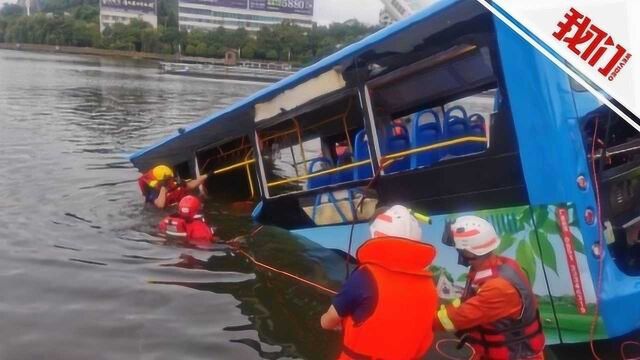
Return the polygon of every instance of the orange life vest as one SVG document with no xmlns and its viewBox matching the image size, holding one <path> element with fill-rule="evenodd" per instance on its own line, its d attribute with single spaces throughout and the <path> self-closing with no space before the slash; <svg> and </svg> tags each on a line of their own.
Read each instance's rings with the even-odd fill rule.
<svg viewBox="0 0 640 360">
<path fill-rule="evenodd" d="M 435 286 L 432 276 L 426 269 L 432 262 L 436 254 L 435 248 L 427 244 L 400 238 L 388 237 L 378 237 L 367 241 L 358 250 L 356 255 L 360 265 L 370 271 L 377 288 L 378 300 L 373 314 L 362 323 L 355 323 L 351 317 L 344 318 L 342 326 L 344 331 L 343 349 L 339 359 L 419 359 L 429 348 L 433 339 L 432 323 L 438 300 Z"/>
<path fill-rule="evenodd" d="M 188 191 L 183 187 L 178 185 L 175 181 L 172 180 L 167 183 L 167 190 L 166 201 L 167 205 L 172 205 L 179 202 L 184 196 L 188 195 Z M 149 170 L 138 178 L 138 184 L 143 195 L 146 199 L 148 193 L 153 189 L 157 189 L 157 185 L 152 185 L 156 180 L 153 174 L 153 170 Z"/>
<path fill-rule="evenodd" d="M 192 219 L 184 219 L 177 214 L 173 214 L 164 218 L 158 225 L 160 235 L 171 241 L 182 242 L 194 246 L 208 246 L 212 244 L 214 240 L 214 232 L 205 221 L 202 215 L 197 215 Z"/>
<path fill-rule="evenodd" d="M 491 324 L 487 324 L 463 331 L 468 334 L 467 342 L 473 346 L 479 358 L 483 359 L 502 360 L 540 358 L 545 344 L 545 340 L 539 315 L 536 297 L 526 276 L 520 267 L 514 260 L 504 257 L 498 257 L 499 262 L 495 267 L 478 272 L 470 271 L 462 300 L 462 302 L 475 295 L 478 288 L 489 279 L 498 277 L 507 280 L 519 293 L 522 303 L 522 309 L 518 318 L 503 318 Z"/>
</svg>

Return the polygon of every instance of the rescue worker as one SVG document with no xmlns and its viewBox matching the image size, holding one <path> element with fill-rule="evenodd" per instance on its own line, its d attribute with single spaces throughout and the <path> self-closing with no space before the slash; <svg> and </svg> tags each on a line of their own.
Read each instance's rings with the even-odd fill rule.
<svg viewBox="0 0 640 360">
<path fill-rule="evenodd" d="M 214 233 L 210 226 L 205 222 L 204 217 L 200 214 L 201 204 L 200 200 L 196 196 L 188 195 L 180 200 L 178 207 L 178 213 L 165 217 L 159 224 L 159 228 L 160 234 L 164 236 L 169 240 L 182 242 L 188 245 L 199 247 L 209 247 L 214 241 Z"/>
<path fill-rule="evenodd" d="M 173 170 L 165 165 L 158 165 L 138 178 L 138 183 L 146 202 L 154 204 L 157 208 L 162 209 L 166 207 L 177 203 L 191 191 L 199 187 L 207 179 L 208 175 L 200 175 L 197 179 L 188 181 L 184 184 L 180 184 L 176 181 Z"/>
<path fill-rule="evenodd" d="M 356 257 L 359 265 L 333 300 L 331 306 L 321 318 L 321 325 L 325 330 L 343 330 L 343 346 L 339 359 L 418 359 L 427 352 L 433 340 L 433 315 L 437 308 L 437 294 L 432 276 L 427 269 L 436 255 L 434 246 L 421 242 L 422 233 L 420 224 L 407 208 L 396 205 L 383 212 L 379 211 L 370 224 L 371 239 L 367 240 L 357 251 Z"/>
<path fill-rule="evenodd" d="M 499 256 L 494 253 L 500 243 L 500 239 L 492 225 L 488 221 L 476 216 L 463 216 L 446 224 L 443 241 L 446 245 L 455 247 L 459 254 L 459 263 L 470 268 L 465 288 L 461 298 L 448 305 L 441 305 L 436 314 L 435 329 L 453 332 L 476 350 L 473 359 L 493 360 L 530 359 L 543 359 L 545 340 L 539 316 L 537 300 L 526 275 L 516 261 L 509 258 Z"/>
</svg>

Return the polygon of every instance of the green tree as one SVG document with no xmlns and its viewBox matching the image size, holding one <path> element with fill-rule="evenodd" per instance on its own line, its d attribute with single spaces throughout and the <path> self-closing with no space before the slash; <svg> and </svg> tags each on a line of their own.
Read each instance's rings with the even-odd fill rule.
<svg viewBox="0 0 640 360">
<path fill-rule="evenodd" d="M 241 54 L 239 55 L 243 58 L 252 59 L 254 59 L 256 55 L 256 46 L 257 48 L 256 40 L 252 38 L 249 38 L 246 43 L 241 49 Z"/>
<path fill-rule="evenodd" d="M 178 9 L 178 4 L 177 0 L 157 0 L 157 10 L 158 24 L 166 28 L 178 28 L 178 15 L 177 17 Z"/>
<path fill-rule="evenodd" d="M 81 5 L 73 9 L 72 13 L 71 13 L 74 19 L 81 20 L 87 22 L 99 23 L 99 9 L 93 6 L 87 5 Z"/>
<path fill-rule="evenodd" d="M 248 32 L 245 28 L 241 27 L 231 32 L 227 35 L 225 44 L 227 48 L 237 49 L 241 49 L 249 42 L 250 36 Z"/>
<path fill-rule="evenodd" d="M 302 28 L 290 22 L 285 22 L 271 26 L 265 26 L 255 33 L 251 33 L 243 28 L 231 31 L 220 27 L 212 31 L 194 30 L 190 32 L 179 30 L 177 18 L 178 7 L 177 0 L 157 0 L 158 28 L 154 29 L 151 25 L 135 18 L 128 24 L 118 23 L 106 27 L 101 35 L 99 31 L 99 0 L 38 0 L 36 8 L 42 12 L 26 17 L 21 6 L 7 4 L 0 9 L 0 41 L 100 47 L 111 49 L 165 53 L 177 53 L 181 49 L 185 55 L 223 58 L 226 48 L 239 49 L 241 57 L 247 59 L 259 59 L 288 61 L 306 63 L 327 55 L 348 44 L 361 38 L 375 29 L 352 20 L 342 23 L 335 23 L 328 26 L 314 26 L 310 28 Z"/>
<path fill-rule="evenodd" d="M 24 15 L 24 8 L 21 6 L 14 4 L 10 4 L 6 3 L 0 10 L 0 16 L 3 17 L 15 17 Z"/>
</svg>

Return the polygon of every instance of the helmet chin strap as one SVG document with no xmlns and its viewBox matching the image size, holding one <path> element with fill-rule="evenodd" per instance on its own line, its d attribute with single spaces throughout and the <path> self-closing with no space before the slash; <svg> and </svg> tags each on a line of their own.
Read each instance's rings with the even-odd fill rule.
<svg viewBox="0 0 640 360">
<path fill-rule="evenodd" d="M 469 252 L 462 250 L 457 249 L 458 253 L 458 264 L 463 266 L 468 267 L 471 265 L 470 261 L 477 260 L 481 260 L 491 255 L 493 253 L 492 252 L 482 255 L 479 256 L 471 254 Z"/>
</svg>

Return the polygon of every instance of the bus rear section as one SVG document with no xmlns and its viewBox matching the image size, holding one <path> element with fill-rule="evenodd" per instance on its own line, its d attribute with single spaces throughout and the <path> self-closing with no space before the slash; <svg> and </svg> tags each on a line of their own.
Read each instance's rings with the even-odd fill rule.
<svg viewBox="0 0 640 360">
<path fill-rule="evenodd" d="M 629 276 L 640 276 L 640 133 L 614 112 L 603 106 L 588 114 L 583 123 L 583 130 L 586 150 L 592 160 L 592 167 L 597 179 L 603 228 L 603 235 L 613 262 L 623 273 Z"/>
</svg>

